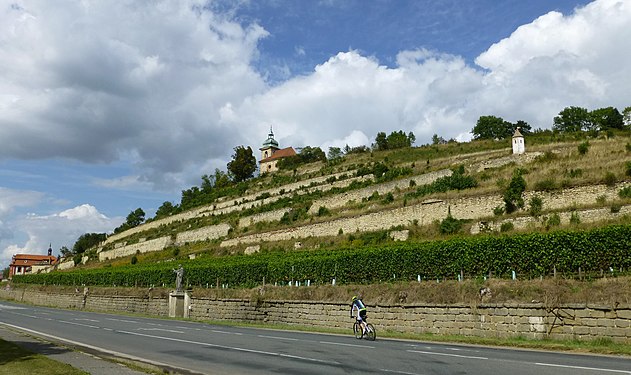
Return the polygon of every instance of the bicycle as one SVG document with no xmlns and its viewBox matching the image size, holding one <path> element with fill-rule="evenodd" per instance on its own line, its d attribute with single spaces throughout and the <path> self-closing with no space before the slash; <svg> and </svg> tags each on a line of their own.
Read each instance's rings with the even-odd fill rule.
<svg viewBox="0 0 631 375">
<path fill-rule="evenodd" d="M 366 328 L 366 333 L 364 334 L 359 320 L 355 320 L 353 327 L 354 334 L 356 339 L 360 339 L 365 338 L 370 341 L 374 341 L 376 338 L 376 331 L 373 325 L 369 323 L 365 322 Z"/>
</svg>

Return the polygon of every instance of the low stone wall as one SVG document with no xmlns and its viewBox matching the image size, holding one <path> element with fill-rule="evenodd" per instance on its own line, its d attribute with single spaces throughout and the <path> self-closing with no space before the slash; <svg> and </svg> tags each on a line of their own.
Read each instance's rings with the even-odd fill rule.
<svg viewBox="0 0 631 375">
<path fill-rule="evenodd" d="M 310 209 L 311 214 L 317 213 L 320 207 L 325 207 L 329 209 L 333 209 L 341 207 L 352 201 L 360 202 L 365 198 L 369 197 L 376 192 L 381 195 L 400 189 L 408 189 L 412 180 L 417 185 L 425 185 L 430 184 L 439 178 L 452 175 L 452 170 L 446 169 L 419 175 L 403 179 L 379 184 L 360 189 L 355 190 L 329 197 L 324 198 L 314 201 Z"/>
<path fill-rule="evenodd" d="M 631 305 L 610 306 L 583 304 L 569 304 L 550 309 L 541 303 L 531 304 L 481 304 L 475 305 L 456 304 L 452 305 L 424 304 L 409 304 L 369 306 L 368 318 L 379 331 L 392 331 L 406 333 L 431 333 L 439 335 L 457 335 L 499 338 L 515 337 L 569 339 L 583 340 L 601 338 L 609 338 L 618 342 L 631 343 Z M 190 300 L 190 309 L 186 306 L 190 319 L 268 323 L 272 324 L 307 325 L 330 328 L 351 328 L 348 304 L 316 301 L 253 301 L 237 299 L 220 299 L 198 298 L 193 296 Z M 149 294 L 144 297 L 106 296 L 90 295 L 88 291 L 65 294 L 16 289 L 10 290 L 0 289 L 0 298 L 48 306 L 110 312 L 131 312 L 164 317 L 168 316 L 168 301 L 166 296 L 153 297 Z"/>
<path fill-rule="evenodd" d="M 465 197 L 446 200 L 428 200 L 415 205 L 329 221 L 263 233 L 252 234 L 226 240 L 221 243 L 221 247 L 229 247 L 241 244 L 261 243 L 267 241 L 282 241 L 312 237 L 337 236 L 341 231 L 347 234 L 357 232 L 363 232 L 389 229 L 396 226 L 407 226 L 415 222 L 419 225 L 428 225 L 435 221 L 444 219 L 450 210 L 453 217 L 459 219 L 478 220 L 485 218 L 492 217 L 494 208 L 500 206 L 504 206 L 502 195 L 488 195 L 484 196 Z M 528 202 L 532 196 L 538 196 L 543 200 L 543 210 L 566 210 L 595 203 L 600 198 L 610 202 L 616 200 L 618 191 L 630 183 L 622 183 L 612 187 L 604 185 L 598 185 L 579 187 L 551 192 L 528 192 L 523 199 Z"/>
<path fill-rule="evenodd" d="M 170 236 L 162 237 L 133 244 L 116 248 L 112 250 L 102 251 L 99 254 L 99 261 L 127 256 L 139 253 L 143 253 L 163 250 L 167 247 L 173 244 L 173 242 Z"/>
<path fill-rule="evenodd" d="M 188 242 L 197 242 L 211 240 L 216 239 L 227 236 L 230 229 L 230 225 L 226 223 L 221 224 L 208 226 L 193 230 L 178 233 L 176 237 L 175 245 L 182 244 Z"/>
</svg>

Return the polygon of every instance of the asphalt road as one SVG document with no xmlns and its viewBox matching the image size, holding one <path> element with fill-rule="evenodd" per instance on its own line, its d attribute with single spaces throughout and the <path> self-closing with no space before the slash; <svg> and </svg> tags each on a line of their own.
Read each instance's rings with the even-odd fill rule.
<svg viewBox="0 0 631 375">
<path fill-rule="evenodd" d="M 0 301 L 0 324 L 24 330 L 32 334 L 90 350 L 144 362 L 185 373 L 218 374 L 399 374 L 419 375 L 442 374 L 520 374 L 555 375 L 631 374 L 631 358 L 506 349 L 381 339 L 371 342 L 346 336 L 235 327 L 217 326 L 194 322 L 145 318 L 37 307 Z M 349 318 L 349 333 L 352 322 Z"/>
</svg>

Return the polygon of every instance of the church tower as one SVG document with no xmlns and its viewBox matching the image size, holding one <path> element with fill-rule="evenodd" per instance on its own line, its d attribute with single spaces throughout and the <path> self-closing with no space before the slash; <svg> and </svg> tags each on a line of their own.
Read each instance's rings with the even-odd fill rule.
<svg viewBox="0 0 631 375">
<path fill-rule="evenodd" d="M 270 127 L 270 131 L 267 138 L 260 149 L 261 153 L 261 161 L 270 157 L 279 149 L 278 145 L 279 146 L 278 142 L 274 139 L 274 135 L 271 125 Z"/>
</svg>

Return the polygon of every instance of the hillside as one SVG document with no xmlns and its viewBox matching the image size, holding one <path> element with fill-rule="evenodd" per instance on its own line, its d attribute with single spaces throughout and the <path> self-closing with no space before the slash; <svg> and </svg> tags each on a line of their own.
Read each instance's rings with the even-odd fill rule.
<svg viewBox="0 0 631 375">
<path fill-rule="evenodd" d="M 112 235 L 96 249 L 89 250 L 75 269 L 94 269 L 132 264 L 145 265 L 159 262 L 210 258 L 259 253 L 264 254 L 343 249 L 360 249 L 406 242 L 414 243 L 448 239 L 474 237 L 480 234 L 544 233 L 561 229 L 587 230 L 613 224 L 630 224 L 631 200 L 628 193 L 631 179 L 631 136 L 626 132 L 614 136 L 585 139 L 547 133 L 534 135 L 526 139 L 526 155 L 513 155 L 507 141 L 475 141 L 468 143 L 451 143 L 379 152 L 351 154 L 333 162 L 308 164 L 291 171 L 284 171 L 250 180 L 245 191 L 169 217 L 153 220 L 118 234 Z M 504 196 L 516 171 L 520 172 L 525 182 L 525 190 L 522 195 L 524 206 L 506 214 Z M 61 268 L 72 268 L 72 261 L 61 264 Z M 480 276 L 462 274 L 464 278 Z"/>
</svg>

